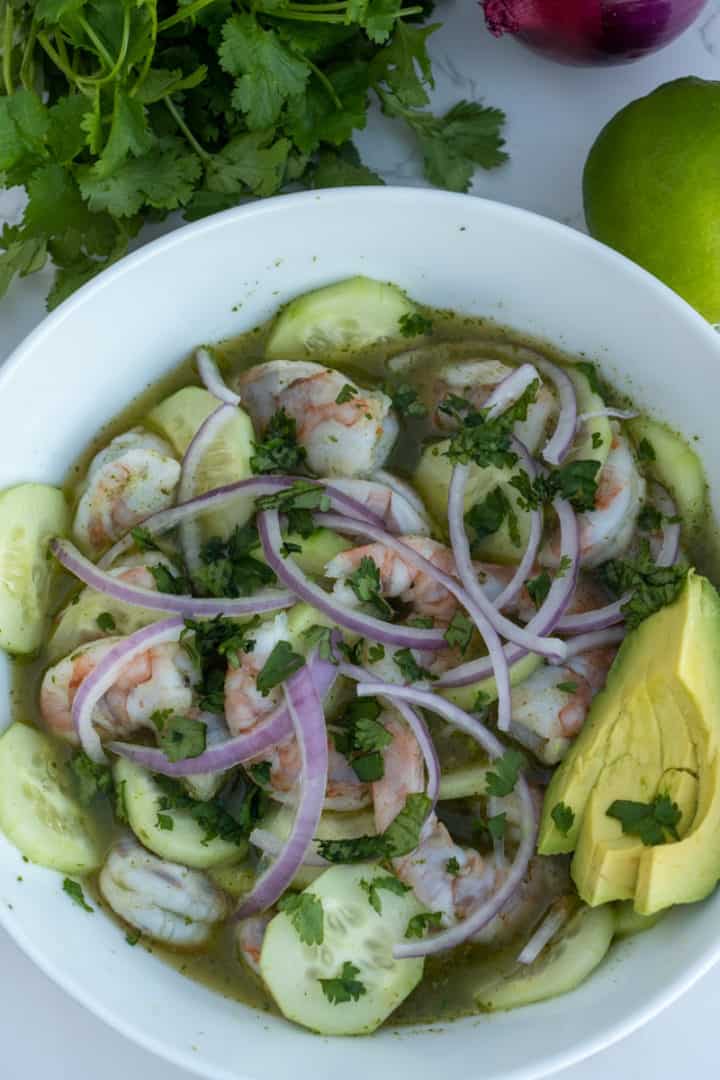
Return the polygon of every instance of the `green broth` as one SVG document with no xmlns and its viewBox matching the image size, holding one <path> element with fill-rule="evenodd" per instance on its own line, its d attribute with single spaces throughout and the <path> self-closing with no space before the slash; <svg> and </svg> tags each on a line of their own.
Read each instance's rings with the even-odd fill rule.
<svg viewBox="0 0 720 1080">
<path fill-rule="evenodd" d="M 433 333 L 420 341 L 387 343 L 357 354 L 323 355 L 316 358 L 365 384 L 382 385 L 389 376 L 389 359 L 411 348 L 426 350 L 439 345 L 421 366 L 400 381 L 414 381 L 421 393 L 432 385 L 440 367 L 450 359 L 456 360 L 478 356 L 508 360 L 508 346 L 536 350 L 559 364 L 571 363 L 573 359 L 552 347 L 488 320 L 426 310 L 433 322 Z M 477 1012 L 473 999 L 473 984 L 491 971 L 503 974 L 513 969 L 520 944 L 512 941 L 497 949 L 479 945 L 467 946 L 428 961 L 423 981 L 392 1017 L 396 1023 L 435 1022 Z M 238 959 L 233 927 L 225 927 L 214 937 L 210 948 L 198 953 L 181 952 L 141 940 L 137 947 L 144 947 L 183 974 L 232 999 L 259 1010 L 278 1012 L 257 977 Z M 198 383 L 191 356 L 172 372 L 134 398 L 114 420 L 94 435 L 86 450 L 67 472 L 66 489 L 71 499 L 93 455 L 114 436 L 140 423 L 151 407 L 182 386 Z M 48 661 L 43 653 L 28 662 L 14 662 L 11 701 L 13 718 L 28 723 L 37 723 L 39 684 Z M 228 380 L 262 359 L 270 323 L 217 345 L 221 366 Z M 389 468 L 408 477 L 418 460 L 420 442 L 430 430 L 424 421 L 402 420 L 400 437 L 388 463 Z M 443 765 L 450 768 L 468 763 L 479 756 L 476 744 L 468 745 L 467 737 L 448 731 L 443 724 L 432 723 Z M 710 524 L 690 550 L 698 565 L 717 581 L 720 549 L 714 524 Z M 56 582 L 53 611 L 58 611 L 72 594 L 66 578 Z M 88 882 L 90 892 L 98 897 L 96 882 Z M 112 912 L 108 912 L 124 933 L 124 925 Z"/>
</svg>

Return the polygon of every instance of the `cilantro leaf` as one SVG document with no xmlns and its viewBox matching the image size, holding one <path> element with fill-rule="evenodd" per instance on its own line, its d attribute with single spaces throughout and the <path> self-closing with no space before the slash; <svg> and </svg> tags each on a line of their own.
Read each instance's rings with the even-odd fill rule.
<svg viewBox="0 0 720 1080">
<path fill-rule="evenodd" d="M 263 761 L 250 766 L 248 770 L 255 783 L 262 787 L 266 787 L 270 784 L 272 768 L 271 762 L 267 761 Z"/>
<path fill-rule="evenodd" d="M 254 473 L 291 472 L 303 467 L 307 454 L 306 449 L 298 444 L 296 419 L 289 416 L 282 407 L 271 418 L 266 428 L 262 441 L 255 443 L 253 455 L 250 460 L 250 467 Z"/>
<path fill-rule="evenodd" d="M 380 571 L 373 559 L 368 556 L 363 556 L 357 568 L 346 578 L 346 582 L 361 602 L 370 605 L 380 616 L 385 618 L 392 617 L 392 609 L 388 602 L 383 598 Z"/>
<path fill-rule="evenodd" d="M 643 437 L 638 444 L 636 449 L 638 460 L 643 463 L 650 463 L 656 461 L 656 454 L 652 443 L 645 437 Z"/>
<path fill-rule="evenodd" d="M 626 560 L 616 559 L 600 566 L 600 576 L 609 589 L 617 594 L 630 594 L 622 607 L 627 627 L 633 629 L 655 612 L 674 602 L 684 587 L 689 567 L 681 564 L 668 567 L 657 566 L 651 556 L 648 542 L 644 541 L 636 558 Z"/>
<path fill-rule="evenodd" d="M 428 930 L 440 929 L 442 926 L 442 911 L 420 913 L 412 917 L 408 923 L 405 934 L 405 938 L 420 938 L 424 937 Z"/>
<path fill-rule="evenodd" d="M 269 127 L 235 136 L 206 163 L 206 180 L 208 195 L 237 196 L 248 192 L 258 196 L 268 196 L 277 192 L 284 182 L 292 143 L 287 138 L 276 138 L 274 129 Z M 223 208 L 227 205 L 234 205 L 235 199 L 226 204 L 222 203 L 216 208 Z"/>
<path fill-rule="evenodd" d="M 509 514 L 513 512 L 509 501 L 501 487 L 497 486 L 481 501 L 473 505 L 465 515 L 465 524 L 475 533 L 475 541 L 478 542 L 498 531 Z"/>
<path fill-rule="evenodd" d="M 337 404 L 343 404 L 349 402 L 357 395 L 358 391 L 351 383 L 345 383 L 338 394 L 335 400 Z"/>
<path fill-rule="evenodd" d="M 258 589 L 275 582 L 274 572 L 252 553 L 261 550 L 257 529 L 251 522 L 241 526 L 236 526 L 228 538 L 212 537 L 200 549 L 201 564 L 194 572 L 194 578 L 198 588 L 208 595 L 219 597 L 252 596 Z"/>
<path fill-rule="evenodd" d="M 401 896 L 410 891 L 410 887 L 406 885 L 393 875 L 389 875 L 382 877 L 374 877 L 370 881 L 360 880 L 360 886 L 368 895 L 368 901 L 378 915 L 382 915 L 382 902 L 378 891 L 385 890 L 397 895 Z"/>
<path fill-rule="evenodd" d="M 643 803 L 630 800 L 616 800 L 607 808 L 606 815 L 620 821 L 623 833 L 640 837 L 643 845 L 650 846 L 662 844 L 667 841 L 666 833 L 670 833 L 671 839 L 678 840 L 677 826 L 681 817 L 681 811 L 666 792 L 655 796 L 651 803 Z"/>
<path fill-rule="evenodd" d="M 339 977 L 319 979 L 322 990 L 327 999 L 333 1004 L 342 1004 L 357 1000 L 367 992 L 366 988 L 362 982 L 358 981 L 356 977 L 360 970 L 347 960 L 343 965 Z"/>
<path fill-rule="evenodd" d="M 108 176 L 98 177 L 90 166 L 79 167 L 77 173 L 80 190 L 92 211 L 107 211 L 115 217 L 129 217 L 137 213 L 145 205 L 160 210 L 174 210 L 186 204 L 190 199 L 195 183 L 202 173 L 202 164 L 199 157 L 176 136 L 165 136 L 155 142 L 151 150 L 141 157 L 128 159 Z"/>
<path fill-rule="evenodd" d="M 430 810 L 431 802 L 424 794 L 409 794 L 406 799 L 404 806 L 382 835 L 366 836 L 348 840 L 336 840 L 320 841 L 318 845 L 320 854 L 331 863 L 355 863 L 381 858 L 394 858 L 407 854 L 416 848 L 419 842 L 420 832 Z"/>
<path fill-rule="evenodd" d="M 535 607 L 538 608 L 543 604 L 550 590 L 552 582 L 549 574 L 545 569 L 541 573 L 534 578 L 528 580 L 525 587 Z"/>
<path fill-rule="evenodd" d="M 498 840 L 504 837 L 507 825 L 507 816 L 506 812 L 499 812 L 498 814 L 489 816 L 486 821 L 480 823 L 480 827 L 488 833 L 493 841 Z"/>
<path fill-rule="evenodd" d="M 446 861 L 445 870 L 450 876 L 459 876 L 461 869 L 460 864 L 457 858 L 453 856 Z"/>
<path fill-rule="evenodd" d="M 267 696 L 272 689 L 285 681 L 305 664 L 305 658 L 301 655 L 294 652 L 289 642 L 279 640 L 273 648 L 257 677 L 256 684 L 257 688 L 263 696 Z"/>
<path fill-rule="evenodd" d="M 400 317 L 399 324 L 401 336 L 408 338 L 430 334 L 433 326 L 432 320 L 418 312 L 406 313 Z"/>
<path fill-rule="evenodd" d="M 345 143 L 338 151 L 330 150 L 321 150 L 309 174 L 311 183 L 314 188 L 326 188 L 348 186 L 384 186 L 384 180 L 369 168 L 361 163 L 355 147 L 350 143 Z"/>
<path fill-rule="evenodd" d="M 433 680 L 437 677 L 419 664 L 410 648 L 397 649 L 393 654 L 393 661 L 400 671 L 404 679 L 409 683 L 413 683 L 421 681 Z"/>
<path fill-rule="evenodd" d="M 486 778 L 486 791 L 488 795 L 496 797 L 504 797 L 510 794 L 514 789 L 520 773 L 526 763 L 524 755 L 519 751 L 512 749 L 506 749 L 502 755 L 493 762 L 494 771 L 488 771 Z"/>
<path fill-rule="evenodd" d="M 552 808 L 551 817 L 558 830 L 563 836 L 567 836 L 574 823 L 575 817 L 574 811 L 562 801 L 561 801 Z"/>
<path fill-rule="evenodd" d="M 99 614 L 96 619 L 96 623 L 99 629 L 104 633 L 111 633 L 117 629 L 115 619 L 110 612 L 105 611 Z"/>
<path fill-rule="evenodd" d="M 423 27 L 400 19 L 390 42 L 378 52 L 371 65 L 371 79 L 374 85 L 382 84 L 397 97 L 398 101 L 408 107 L 423 107 L 429 103 L 427 88 L 434 86 L 430 59 L 427 50 L 427 38 L 441 27 L 438 23 Z"/>
<path fill-rule="evenodd" d="M 334 631 L 329 627 L 316 624 L 304 631 L 302 636 L 307 640 L 309 646 L 317 648 L 318 652 L 318 656 L 322 659 L 337 663 L 337 659 L 334 653 L 332 640 Z"/>
<path fill-rule="evenodd" d="M 557 689 L 563 692 L 570 694 L 574 694 L 578 691 L 578 686 L 577 682 L 569 681 L 565 682 L 561 682 L 557 684 Z"/>
<path fill-rule="evenodd" d="M 279 910 L 287 914 L 301 941 L 307 945 L 322 945 L 324 940 L 324 914 L 322 904 L 319 898 L 309 893 L 286 893 L 278 903 Z"/>
<path fill-rule="evenodd" d="M 475 629 L 472 620 L 461 611 L 457 611 L 454 615 L 444 635 L 447 644 L 451 647 L 458 647 L 464 656 L 470 644 Z"/>
<path fill-rule="evenodd" d="M 175 715 L 168 709 L 154 711 L 150 718 L 157 730 L 157 743 L 171 763 L 196 757 L 203 753 L 206 747 L 207 728 L 203 722 L 185 716 Z"/>
<path fill-rule="evenodd" d="M 248 126 L 251 130 L 264 128 L 276 123 L 283 105 L 290 97 L 303 93 L 311 71 L 309 65 L 285 46 L 274 30 L 264 30 L 253 14 L 234 14 L 223 26 L 219 57 L 222 68 L 231 75 L 236 76 L 235 88 L 232 95 L 232 106 L 246 114 Z"/>
<path fill-rule="evenodd" d="M 88 912 L 93 913 L 94 909 L 86 902 L 82 887 L 79 883 L 65 876 L 62 886 L 64 892 L 78 905 Z"/>
<path fill-rule="evenodd" d="M 394 409 L 402 415 L 421 419 L 427 416 L 427 408 L 424 403 L 419 400 L 417 389 L 408 383 L 401 383 L 395 386 L 387 385 L 383 388 L 390 398 Z"/>
<path fill-rule="evenodd" d="M 109 796 L 113 794 L 113 781 L 110 767 L 93 761 L 83 751 L 77 750 L 71 757 L 68 764 L 74 779 L 78 798 L 82 805 L 87 806 L 91 804 L 99 794 Z"/>
</svg>

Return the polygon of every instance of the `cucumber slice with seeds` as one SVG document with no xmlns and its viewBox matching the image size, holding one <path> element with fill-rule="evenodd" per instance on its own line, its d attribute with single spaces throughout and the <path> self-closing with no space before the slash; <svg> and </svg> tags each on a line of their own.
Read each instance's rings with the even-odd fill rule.
<svg viewBox="0 0 720 1080">
<path fill-rule="evenodd" d="M 74 795 L 72 783 L 64 762 L 64 752 L 47 735 L 22 724 L 14 723 L 0 739 L 0 831 L 33 863 L 69 874 L 85 874 L 97 869 L 102 864 L 106 843 L 101 830 L 91 815 L 82 808 Z"/>
<path fill-rule="evenodd" d="M 388 871 L 368 864 L 336 866 L 323 873 L 305 892 L 321 900 L 324 918 L 324 939 L 322 945 L 307 946 L 302 942 L 288 915 L 280 912 L 269 924 L 263 944 L 260 962 L 261 974 L 283 1014 L 289 1019 L 313 1031 L 327 1035 L 359 1035 L 373 1032 L 414 989 L 422 977 L 424 959 L 394 960 L 392 954 L 393 946 L 404 937 L 409 920 L 423 910 L 411 890 L 399 896 L 387 890 L 378 890 L 382 913 L 375 912 L 361 883 L 388 876 Z M 364 988 L 356 1000 L 334 1004 L 323 990 L 321 981 L 339 977 L 346 963 L 352 964 L 357 973 L 354 977 Z"/>
<path fill-rule="evenodd" d="M 0 493 L 0 647 L 11 653 L 28 654 L 36 651 L 42 643 L 48 611 L 50 579 L 54 564 L 48 550 L 49 541 L 54 537 L 67 535 L 69 525 L 69 513 L 63 493 L 57 488 L 42 484 L 29 483 L 17 486 Z"/>
</svg>

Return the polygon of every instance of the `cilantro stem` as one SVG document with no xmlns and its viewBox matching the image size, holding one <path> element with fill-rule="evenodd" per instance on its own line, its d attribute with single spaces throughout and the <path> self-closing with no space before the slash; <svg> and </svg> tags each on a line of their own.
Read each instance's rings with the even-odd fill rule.
<svg viewBox="0 0 720 1080">
<path fill-rule="evenodd" d="M 63 73 L 71 84 L 77 87 L 82 92 L 87 95 L 91 92 L 88 87 L 82 85 L 82 78 L 75 73 L 63 59 L 50 42 L 46 34 L 41 32 L 37 37 L 38 42 L 53 62 Z"/>
<path fill-rule="evenodd" d="M 102 40 L 85 18 L 81 14 L 78 18 L 78 23 L 92 43 L 99 54 L 101 58 L 111 70 L 114 66 L 114 61 L 111 55 L 106 48 Z M 126 19 L 128 13 L 126 8 Z"/>
<path fill-rule="evenodd" d="M 335 14 L 330 12 L 318 14 L 311 14 L 310 10 L 317 11 L 317 6 L 313 4 L 311 9 L 307 11 L 289 10 L 273 10 L 266 14 L 271 14 L 273 18 L 296 21 L 325 23 L 332 24 L 346 24 L 347 18 L 344 13 Z M 397 14 L 397 18 L 418 14 L 424 11 L 420 6 L 401 9 Z"/>
<path fill-rule="evenodd" d="M 37 32 L 36 23 L 32 22 L 23 53 L 20 68 L 20 77 L 22 84 L 25 89 L 33 89 L 35 78 L 34 50 L 36 44 Z"/>
<path fill-rule="evenodd" d="M 3 53 L 2 62 L 2 72 L 5 91 L 8 96 L 12 94 L 14 89 L 12 75 L 12 52 L 14 33 L 14 15 L 11 0 L 6 0 L 4 7 L 4 20 L 2 42 L 2 49 Z"/>
<path fill-rule="evenodd" d="M 180 9 L 173 15 L 159 23 L 157 28 L 159 32 L 163 32 L 181 22 L 193 17 L 201 10 L 215 2 L 215 0 L 194 0 L 194 2 L 187 4 L 184 8 Z"/>
<path fill-rule="evenodd" d="M 127 55 L 130 37 L 130 12 L 126 7 L 123 23 L 123 34 L 117 60 L 112 65 L 111 70 L 104 76 L 95 78 L 91 80 L 95 86 L 102 85 L 114 80 L 118 76 Z"/>
<path fill-rule="evenodd" d="M 338 110 L 343 110 L 343 104 L 329 79 L 322 70 L 315 65 L 307 56 L 302 56 L 305 61 L 326 90 L 331 99 Z"/>
<path fill-rule="evenodd" d="M 151 5 L 150 8 L 152 23 L 151 42 L 146 54 L 142 68 L 134 85 L 130 92 L 130 96 L 133 97 L 143 85 L 151 68 L 154 57 L 157 44 L 158 28 L 157 12 L 156 5 Z"/>
<path fill-rule="evenodd" d="M 192 148 L 202 160 L 209 162 L 213 156 L 205 150 L 198 142 L 193 134 L 186 124 L 181 114 L 171 100 L 170 96 L 168 95 L 162 99 L 179 128 Z"/>
</svg>

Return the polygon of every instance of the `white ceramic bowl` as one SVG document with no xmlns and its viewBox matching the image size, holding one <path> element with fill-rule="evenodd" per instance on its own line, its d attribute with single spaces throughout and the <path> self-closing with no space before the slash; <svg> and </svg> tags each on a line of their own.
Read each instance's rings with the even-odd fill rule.
<svg viewBox="0 0 720 1080">
<path fill-rule="evenodd" d="M 720 492 L 720 424 L 716 421 L 720 344 L 711 328 L 678 297 L 633 264 L 575 231 L 508 206 L 431 191 L 368 188 L 283 197 L 212 217 L 151 244 L 86 286 L 32 333 L 0 371 L 0 488 L 25 480 L 60 481 L 73 458 L 98 430 L 139 392 L 177 364 L 194 344 L 235 334 L 264 320 L 280 303 L 306 290 L 358 273 L 396 282 L 421 302 L 492 317 L 594 359 L 651 410 L 690 436 L 696 435 L 717 497 Z M 363 1040 L 317 1038 L 276 1018 L 251 1011 L 185 979 L 139 948 L 129 949 L 116 925 L 99 915 L 88 916 L 61 892 L 59 875 L 21 862 L 20 854 L 0 836 L 0 920 L 35 963 L 96 1014 L 148 1048 L 209 1078 L 384 1080 L 469 1075 L 479 1080 L 539 1077 L 585 1057 L 627 1034 L 675 999 L 720 957 L 720 892 L 703 904 L 673 912 L 655 929 L 616 948 L 590 980 L 572 995 L 519 1011 L 468 1019 L 442 1029 L 389 1030 Z M 7 668 L 0 670 L 0 700 L 7 700 Z"/>
</svg>

